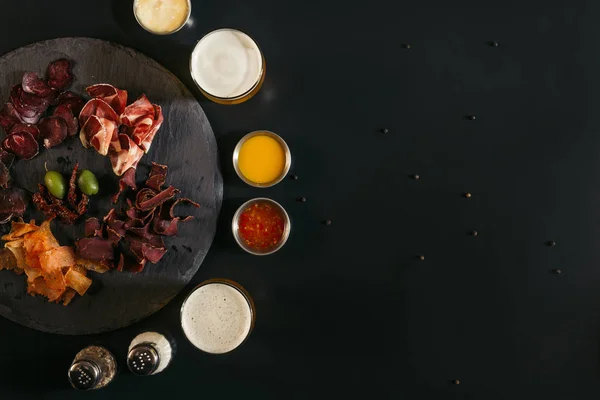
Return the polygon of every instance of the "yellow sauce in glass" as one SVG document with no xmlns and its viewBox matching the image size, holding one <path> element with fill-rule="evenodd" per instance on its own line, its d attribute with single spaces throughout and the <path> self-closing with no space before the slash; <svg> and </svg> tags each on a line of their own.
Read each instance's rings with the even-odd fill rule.
<svg viewBox="0 0 600 400">
<path fill-rule="evenodd" d="M 240 150 L 238 157 L 238 167 L 242 175 L 248 180 L 255 183 L 265 184 L 277 180 L 280 176 L 285 168 L 286 156 L 283 148 L 278 141 L 269 136 L 263 135 L 259 135 L 251 138 L 244 142 Z"/>
<path fill-rule="evenodd" d="M 189 7 L 188 0 L 135 0 L 135 13 L 140 24 L 148 30 L 152 32 L 165 34 L 170 33 L 176 30 L 185 23 L 189 12 Z"/>
</svg>

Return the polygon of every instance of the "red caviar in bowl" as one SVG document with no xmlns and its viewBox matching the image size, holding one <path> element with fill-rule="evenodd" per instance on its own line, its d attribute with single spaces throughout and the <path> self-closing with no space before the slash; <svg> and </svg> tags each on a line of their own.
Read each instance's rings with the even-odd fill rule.
<svg viewBox="0 0 600 400">
<path fill-rule="evenodd" d="M 239 234 L 242 239 L 247 246 L 257 249 L 264 250 L 272 248 L 278 245 L 284 234 L 284 219 L 279 209 L 268 203 L 255 203 L 247 208 L 241 213 L 238 224 Z"/>
</svg>

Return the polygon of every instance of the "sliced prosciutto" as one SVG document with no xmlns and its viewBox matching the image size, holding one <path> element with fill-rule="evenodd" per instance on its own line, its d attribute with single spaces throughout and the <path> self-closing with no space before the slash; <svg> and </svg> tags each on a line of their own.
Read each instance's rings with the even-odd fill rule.
<svg viewBox="0 0 600 400">
<path fill-rule="evenodd" d="M 45 148 L 49 149 L 63 142 L 67 136 L 68 130 L 68 126 L 64 119 L 59 117 L 54 116 L 42 119 L 38 125 L 43 142 Z"/>
<path fill-rule="evenodd" d="M 65 59 L 60 59 L 53 62 L 48 65 L 46 75 L 48 82 L 48 86 L 59 91 L 69 87 L 73 80 L 73 75 L 71 72 L 70 64 L 69 60 Z"/>
<path fill-rule="evenodd" d="M 164 120 L 161 107 L 157 105 L 153 105 L 155 111 L 153 124 L 146 130 L 140 130 L 140 132 L 136 132 L 134 128 L 133 137 L 134 142 L 140 146 L 146 154 L 149 150 L 155 136 L 162 124 Z"/>
<path fill-rule="evenodd" d="M 121 123 L 129 127 L 136 127 L 141 125 L 145 125 L 149 127 L 153 126 L 155 112 L 154 107 L 147 97 L 143 94 L 133 103 L 126 107 L 120 117 L 121 119 Z"/>
<path fill-rule="evenodd" d="M 119 134 L 118 136 L 120 145 L 122 149 L 119 153 L 114 152 L 110 154 L 110 158 L 114 173 L 118 176 L 120 176 L 126 171 L 131 168 L 136 168 L 139 161 L 144 154 L 143 150 L 138 147 L 127 134 Z"/>
<path fill-rule="evenodd" d="M 36 156 L 39 152 L 39 146 L 36 140 L 30 133 L 26 132 L 20 132 L 18 133 L 14 133 L 5 138 L 3 142 L 3 147 L 14 154 L 18 157 L 27 160 L 31 159 Z"/>
<path fill-rule="evenodd" d="M 117 114 L 123 113 L 126 107 L 127 101 L 127 91 L 119 89 L 109 84 L 96 84 L 86 88 L 86 92 L 93 98 L 98 98 L 103 100 L 107 103 L 115 110 Z"/>
<path fill-rule="evenodd" d="M 119 121 L 119 116 L 108 103 L 101 99 L 95 99 L 95 98 L 88 101 L 82 109 L 79 115 L 79 124 L 83 127 L 87 121 L 90 116 L 95 116 L 108 119 L 116 123 L 120 122 Z"/>
<path fill-rule="evenodd" d="M 117 126 L 115 122 L 109 119 L 92 115 L 83 126 L 80 132 L 80 139 L 84 147 L 93 147 L 102 155 L 107 155 L 112 138 L 116 134 Z"/>
</svg>

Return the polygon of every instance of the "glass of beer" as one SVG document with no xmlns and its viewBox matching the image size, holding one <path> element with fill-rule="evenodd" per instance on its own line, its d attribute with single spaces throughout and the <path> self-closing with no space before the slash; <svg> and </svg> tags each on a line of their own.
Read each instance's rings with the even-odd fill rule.
<svg viewBox="0 0 600 400">
<path fill-rule="evenodd" d="M 255 307 L 252 299 L 245 289 L 237 283 L 226 279 L 211 279 L 201 283 L 190 293 L 184 301 L 181 310 L 181 322 L 184 333 L 188 340 L 197 348 L 207 353 L 214 354 L 223 354 L 232 351 L 241 345 L 250 334 L 254 326 L 255 316 Z"/>
<path fill-rule="evenodd" d="M 210 32 L 198 41 L 192 53 L 190 60 L 190 70 L 192 78 L 202 93 L 209 99 L 220 104 L 239 104 L 252 98 L 260 89 L 265 77 L 266 66 L 265 59 L 259 47 L 251 37 L 244 33 L 234 29 L 226 28 Z"/>
</svg>

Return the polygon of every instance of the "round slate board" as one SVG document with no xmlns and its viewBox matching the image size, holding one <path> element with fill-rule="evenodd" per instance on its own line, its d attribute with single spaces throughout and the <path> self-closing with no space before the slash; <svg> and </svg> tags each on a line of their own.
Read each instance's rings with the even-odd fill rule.
<svg viewBox="0 0 600 400">
<path fill-rule="evenodd" d="M 168 303 L 190 280 L 197 271 L 209 249 L 215 234 L 217 220 L 222 201 L 222 177 L 219 170 L 216 140 L 205 114 L 193 96 L 175 76 L 155 61 L 132 49 L 104 41 L 87 38 L 63 38 L 36 43 L 19 49 L 0 57 L 0 99 L 7 102 L 11 86 L 20 83 L 24 71 L 34 71 L 44 77 L 47 64 L 59 58 L 68 58 L 73 64 L 74 81 L 69 90 L 83 95 L 85 87 L 95 83 L 110 83 L 129 92 L 128 104 L 144 92 L 152 102 L 162 106 L 165 120 L 155 138 L 149 153 L 142 158 L 135 177 L 139 185 L 145 181 L 151 160 L 169 166 L 167 183 L 179 188 L 182 195 L 200 203 L 200 210 L 183 204 L 177 209 L 179 215 L 195 215 L 195 220 L 180 225 L 179 235 L 165 240 L 169 251 L 158 264 L 148 264 L 143 272 L 136 274 L 112 271 L 103 274 L 89 273 L 94 283 L 84 297 L 77 296 L 69 306 L 51 303 L 41 296 L 33 297 L 26 293 L 25 276 L 18 276 L 10 271 L 0 271 L 0 315 L 25 326 L 43 331 L 62 334 L 87 334 L 104 332 L 124 327 L 152 314 Z M 117 190 L 117 177 L 113 174 L 109 158 L 101 156 L 92 149 L 84 149 L 77 137 L 68 139 L 60 145 L 49 150 L 42 149 L 37 157 L 29 161 L 17 161 L 11 170 L 15 186 L 34 192 L 43 180 L 45 163 L 49 169 L 62 171 L 67 178 L 75 162 L 79 162 L 80 169 L 89 169 L 95 173 L 100 181 L 101 193 L 91 198 L 91 205 L 87 215 L 101 218 L 113 207 L 108 197 Z M 57 221 L 52 222 L 52 228 L 61 245 L 73 245 L 75 240 L 83 236 L 83 219 L 74 226 L 69 226 Z M 26 218 L 35 218 L 39 224 L 44 216 L 31 206 Z"/>
</svg>

